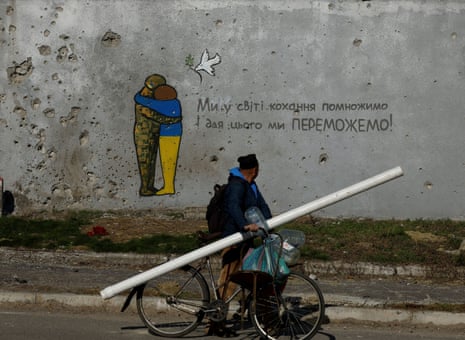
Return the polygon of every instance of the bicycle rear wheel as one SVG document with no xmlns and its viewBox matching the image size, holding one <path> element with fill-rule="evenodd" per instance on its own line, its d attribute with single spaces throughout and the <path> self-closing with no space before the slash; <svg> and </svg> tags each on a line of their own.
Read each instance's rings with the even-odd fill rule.
<svg viewBox="0 0 465 340">
<path fill-rule="evenodd" d="M 291 273 L 283 287 L 275 289 L 274 295 L 269 292 L 257 292 L 255 304 L 252 302 L 250 306 L 251 316 L 252 322 L 260 335 L 264 338 L 272 340 L 277 339 L 309 339 L 314 336 L 319 329 L 324 316 L 324 299 L 321 290 L 315 281 L 298 273 Z"/>
<path fill-rule="evenodd" d="M 202 320 L 204 316 L 203 309 L 208 305 L 210 298 L 210 294 L 208 286 L 203 276 L 193 267 L 188 265 L 151 280 L 146 283 L 144 287 L 139 290 L 137 296 L 137 308 L 139 315 L 144 323 L 150 331 L 159 336 L 166 337 L 177 337 L 185 335 L 194 330 Z"/>
</svg>

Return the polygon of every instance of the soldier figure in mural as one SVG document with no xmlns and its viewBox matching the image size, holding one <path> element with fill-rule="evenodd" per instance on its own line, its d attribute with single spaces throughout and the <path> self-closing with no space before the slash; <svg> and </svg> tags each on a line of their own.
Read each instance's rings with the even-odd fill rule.
<svg viewBox="0 0 465 340">
<path fill-rule="evenodd" d="M 170 195 L 175 193 L 175 175 L 182 133 L 182 112 L 180 103 L 177 97 L 177 92 L 173 87 L 166 84 L 166 80 L 162 75 L 154 74 L 146 78 L 144 87 L 135 96 L 135 115 L 134 138 L 141 182 L 139 192 L 141 196 Z M 155 174 L 158 151 L 159 149 L 161 167 L 164 185 L 160 190 L 155 187 Z"/>
</svg>

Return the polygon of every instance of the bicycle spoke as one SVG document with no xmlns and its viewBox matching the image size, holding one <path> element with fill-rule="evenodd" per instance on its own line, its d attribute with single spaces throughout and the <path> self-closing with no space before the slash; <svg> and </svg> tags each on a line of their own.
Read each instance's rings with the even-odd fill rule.
<svg viewBox="0 0 465 340">
<path fill-rule="evenodd" d="M 282 292 L 278 289 L 277 297 L 263 296 L 257 295 L 253 319 L 254 324 L 258 332 L 264 337 L 268 339 L 309 339 L 317 332 L 322 320 L 324 313 L 324 303 L 322 295 L 317 283 L 299 274 L 291 273 Z"/>
<path fill-rule="evenodd" d="M 138 294 L 137 299 L 137 306 L 140 317 L 149 329 L 151 331 L 157 335 L 164 337 L 178 337 L 187 334 L 196 328 L 204 316 L 203 309 L 208 305 L 209 299 L 209 290 L 204 278 L 197 270 L 190 266 L 186 266 L 181 269 L 171 272 L 166 275 L 150 280 Z M 157 322 L 163 315 L 171 317 L 173 322 Z"/>
</svg>

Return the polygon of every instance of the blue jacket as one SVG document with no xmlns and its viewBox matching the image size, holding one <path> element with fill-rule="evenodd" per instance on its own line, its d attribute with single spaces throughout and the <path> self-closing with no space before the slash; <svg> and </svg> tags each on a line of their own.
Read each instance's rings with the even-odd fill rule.
<svg viewBox="0 0 465 340">
<path fill-rule="evenodd" d="M 223 236 L 228 236 L 237 232 L 243 232 L 245 226 L 249 224 L 244 216 L 245 211 L 252 206 L 259 208 L 265 218 L 268 219 L 272 217 L 270 209 L 260 192 L 255 182 L 249 184 L 243 177 L 238 168 L 231 169 L 228 181 L 228 185 L 225 192 L 224 207 L 227 214 L 227 219 L 224 227 Z"/>
</svg>

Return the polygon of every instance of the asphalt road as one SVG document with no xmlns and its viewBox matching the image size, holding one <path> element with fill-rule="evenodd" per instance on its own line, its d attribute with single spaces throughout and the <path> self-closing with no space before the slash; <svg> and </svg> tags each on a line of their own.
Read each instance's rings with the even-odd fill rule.
<svg viewBox="0 0 465 340">
<path fill-rule="evenodd" d="M 81 340 L 117 340 L 121 339 L 144 340 L 155 340 L 160 338 L 149 334 L 138 317 L 136 313 L 118 313 L 55 311 L 49 311 L 45 309 L 31 311 L 23 309 L 13 308 L 15 309 L 0 309 L 0 320 L 1 338 L 11 340 L 48 340 L 52 339 Z M 385 325 L 360 323 L 333 323 L 324 325 L 324 329 L 312 339 L 319 340 L 373 339 L 380 340 L 395 339 L 416 340 L 420 339 L 429 340 L 449 340 L 465 338 L 465 329 L 448 327 L 440 328 L 432 326 Z M 244 329 L 235 339 L 241 340 L 257 338 L 253 329 Z M 193 338 L 204 338 L 203 333 L 200 331 L 182 339 Z M 207 337 L 213 340 L 221 338 Z"/>
</svg>

